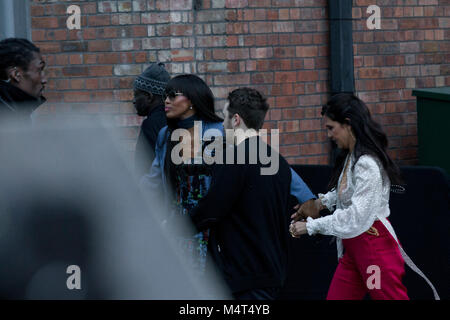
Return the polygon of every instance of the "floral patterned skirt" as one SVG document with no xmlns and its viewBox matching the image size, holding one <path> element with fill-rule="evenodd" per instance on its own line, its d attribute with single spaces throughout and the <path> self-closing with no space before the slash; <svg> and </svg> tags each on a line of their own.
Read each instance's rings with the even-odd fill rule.
<svg viewBox="0 0 450 320">
<path fill-rule="evenodd" d="M 205 196 L 209 188 L 211 181 L 211 176 L 208 167 L 204 165 L 188 164 L 182 164 L 177 171 L 177 180 L 175 206 L 175 214 L 184 215 L 188 215 L 192 208 L 196 206 L 199 200 Z M 206 266 L 209 231 L 208 229 L 191 236 L 176 236 L 176 241 L 179 247 L 182 251 L 187 261 L 188 267 L 198 276 L 202 276 L 205 272 Z"/>
</svg>

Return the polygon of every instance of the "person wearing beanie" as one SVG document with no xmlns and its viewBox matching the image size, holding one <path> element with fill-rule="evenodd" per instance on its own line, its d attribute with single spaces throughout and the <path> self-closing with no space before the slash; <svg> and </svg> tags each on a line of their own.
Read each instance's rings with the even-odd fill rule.
<svg viewBox="0 0 450 320">
<path fill-rule="evenodd" d="M 134 96 L 133 103 L 138 115 L 146 118 L 142 123 L 135 150 L 135 173 L 138 178 L 149 172 L 155 155 L 155 145 L 159 131 L 167 124 L 165 114 L 163 96 L 166 85 L 170 78 L 169 74 L 164 67 L 164 63 L 152 63 L 142 74 L 135 79 L 134 84 Z"/>
</svg>

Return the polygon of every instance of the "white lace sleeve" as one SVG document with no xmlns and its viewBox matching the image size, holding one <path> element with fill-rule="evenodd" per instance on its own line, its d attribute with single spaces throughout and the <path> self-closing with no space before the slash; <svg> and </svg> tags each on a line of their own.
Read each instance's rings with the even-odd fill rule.
<svg viewBox="0 0 450 320">
<path fill-rule="evenodd" d="M 321 201 L 321 203 L 325 206 L 331 211 L 333 211 L 335 206 L 336 206 L 337 200 L 337 195 L 336 190 L 335 188 L 325 194 L 319 193 L 318 196 Z"/>
<path fill-rule="evenodd" d="M 355 166 L 353 174 L 353 178 L 355 182 L 354 188 L 354 192 L 351 198 L 351 205 L 344 209 L 336 209 L 332 215 L 316 219 L 307 219 L 306 229 L 310 235 L 317 233 L 336 236 L 343 239 L 356 237 L 369 229 L 375 220 L 377 211 L 380 207 L 382 202 L 382 178 L 380 168 L 377 163 L 371 156 L 363 155 L 359 159 Z"/>
</svg>

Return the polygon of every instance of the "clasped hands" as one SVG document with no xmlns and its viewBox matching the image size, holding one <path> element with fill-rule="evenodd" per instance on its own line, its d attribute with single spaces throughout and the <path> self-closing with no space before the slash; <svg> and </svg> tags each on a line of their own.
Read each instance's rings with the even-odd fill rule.
<svg viewBox="0 0 450 320">
<path fill-rule="evenodd" d="M 306 218 L 310 217 L 314 219 L 320 217 L 319 213 L 321 209 L 322 205 L 320 199 L 312 199 L 303 203 L 302 205 L 298 204 L 294 207 L 295 213 L 291 215 L 291 219 L 292 219 L 291 223 L 289 227 L 289 231 L 292 237 L 298 238 L 302 235 L 307 233 L 306 222 Z"/>
</svg>

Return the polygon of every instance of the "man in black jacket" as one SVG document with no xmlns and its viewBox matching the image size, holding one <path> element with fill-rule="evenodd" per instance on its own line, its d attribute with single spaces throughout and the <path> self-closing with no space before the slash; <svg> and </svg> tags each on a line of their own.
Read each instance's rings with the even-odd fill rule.
<svg viewBox="0 0 450 320">
<path fill-rule="evenodd" d="M 0 41 L 0 121 L 18 120 L 27 122 L 31 121 L 30 114 L 46 100 L 42 94 L 47 82 L 44 72 L 45 64 L 41 56 L 39 48 L 29 41 L 25 39 L 13 38 L 10 38 Z"/>
<path fill-rule="evenodd" d="M 141 75 L 137 77 L 134 83 L 134 98 L 133 102 L 138 115 L 147 117 L 142 123 L 140 133 L 137 142 L 135 152 L 135 173 L 138 178 L 149 172 L 154 158 L 156 140 L 160 129 L 166 125 L 166 118 L 164 106 L 163 96 L 166 84 L 170 79 L 170 75 L 165 69 L 163 63 L 152 63 Z"/>
<path fill-rule="evenodd" d="M 289 202 L 291 179 L 290 167 L 284 158 L 261 139 L 256 132 L 262 127 L 265 115 L 269 107 L 265 99 L 258 91 L 248 88 L 241 88 L 230 93 L 224 111 L 224 129 L 242 129 L 248 134 L 234 149 L 234 163 L 218 164 L 213 164 L 211 185 L 206 197 L 200 200 L 198 205 L 191 213 L 192 221 L 199 230 L 210 228 L 210 251 L 236 299 L 275 299 L 284 284 L 287 272 L 288 231 L 289 221 Z M 274 156 L 278 157 L 278 169 L 275 174 L 263 175 L 261 169 L 268 166 L 260 162 L 261 147 L 273 160 Z M 239 164 L 236 157 L 245 145 L 245 164 Z M 227 161 L 227 153 L 231 151 L 228 146 L 223 160 Z M 256 163 L 250 161 L 256 151 Z M 251 134 L 249 128 L 255 129 Z"/>
</svg>

